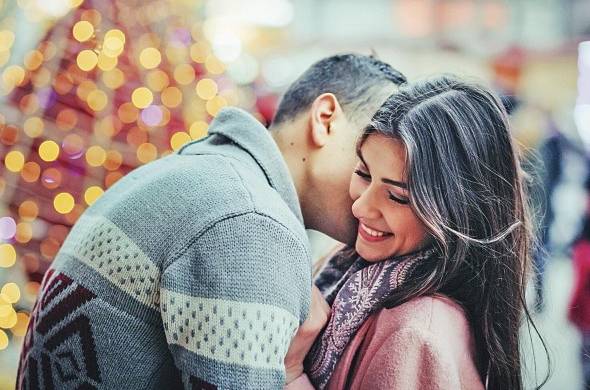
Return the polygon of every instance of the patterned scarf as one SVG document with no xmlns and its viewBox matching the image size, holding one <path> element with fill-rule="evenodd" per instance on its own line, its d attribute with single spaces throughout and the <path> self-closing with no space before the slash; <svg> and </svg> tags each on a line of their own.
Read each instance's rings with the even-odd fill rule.
<svg viewBox="0 0 590 390">
<path fill-rule="evenodd" d="M 314 386 L 320 390 L 325 388 L 343 352 L 357 331 L 368 317 L 374 312 L 381 308 L 384 300 L 403 284 L 408 273 L 422 260 L 432 257 L 435 253 L 434 249 L 429 249 L 418 252 L 374 263 L 368 262 L 357 256 L 350 256 L 351 250 L 342 250 L 332 257 L 316 280 L 316 284 L 322 292 L 331 306 L 331 316 L 327 325 L 316 340 L 305 361 L 305 370 Z"/>
</svg>

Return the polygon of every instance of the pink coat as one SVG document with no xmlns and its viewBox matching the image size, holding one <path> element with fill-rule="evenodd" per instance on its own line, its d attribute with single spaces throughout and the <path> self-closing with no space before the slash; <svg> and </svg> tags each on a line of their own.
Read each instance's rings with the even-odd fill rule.
<svg viewBox="0 0 590 390">
<path fill-rule="evenodd" d="M 445 389 L 482 390 L 484 386 L 475 365 L 474 342 L 467 319 L 461 307 L 450 299 L 442 296 L 416 298 L 395 308 L 381 310 L 368 318 L 348 345 L 328 384 L 328 389 L 364 389 L 377 390 L 381 389 L 396 390 L 426 389 L 430 390 Z M 305 389 L 314 389 L 307 377 L 303 375 L 285 387 L 290 390 Z M 354 360 L 358 352 L 358 361 Z"/>
</svg>

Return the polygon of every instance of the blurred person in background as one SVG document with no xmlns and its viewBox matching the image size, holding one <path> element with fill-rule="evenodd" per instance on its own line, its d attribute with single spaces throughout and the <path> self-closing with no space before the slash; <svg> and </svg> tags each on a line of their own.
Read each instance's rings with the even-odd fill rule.
<svg viewBox="0 0 590 390">
<path fill-rule="evenodd" d="M 590 176 L 585 181 L 585 187 L 587 191 L 587 203 L 586 212 L 583 218 L 581 231 L 572 246 L 572 256 L 574 268 L 574 286 L 568 309 L 568 318 L 580 332 L 582 340 L 580 355 L 584 379 L 585 389 L 590 389 Z"/>
<path fill-rule="evenodd" d="M 532 224 L 529 218 L 524 178 L 515 144 L 510 134 L 507 113 L 497 97 L 484 88 L 447 76 L 404 86 L 381 107 L 367 128 L 357 147 L 359 161 L 350 183 L 353 215 L 360 221 L 355 248 L 345 248 L 332 257 L 315 280 L 331 308 L 327 327 L 319 334 L 306 360 L 306 374 L 291 383 L 287 388 L 348 389 L 523 389 L 519 333 L 523 318 L 532 321 L 526 307 L 524 294 L 532 253 Z"/>
</svg>

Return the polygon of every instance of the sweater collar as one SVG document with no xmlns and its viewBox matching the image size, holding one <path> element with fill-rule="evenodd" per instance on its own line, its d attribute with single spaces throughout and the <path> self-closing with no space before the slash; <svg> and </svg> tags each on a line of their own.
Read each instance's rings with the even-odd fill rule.
<svg viewBox="0 0 590 390">
<path fill-rule="evenodd" d="M 269 183 L 280 195 L 300 222 L 304 224 L 297 192 L 287 166 L 277 145 L 265 127 L 249 113 L 241 109 L 233 107 L 226 107 L 220 111 L 209 127 L 209 134 L 219 134 L 229 139 L 251 155 L 263 171 Z"/>
</svg>

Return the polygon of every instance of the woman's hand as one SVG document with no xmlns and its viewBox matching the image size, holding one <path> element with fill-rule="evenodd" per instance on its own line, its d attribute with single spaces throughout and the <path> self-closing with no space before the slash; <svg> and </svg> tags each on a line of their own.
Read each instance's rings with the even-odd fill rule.
<svg viewBox="0 0 590 390">
<path fill-rule="evenodd" d="M 311 348 L 316 338 L 328 321 L 330 314 L 330 307 L 317 287 L 313 284 L 312 291 L 312 296 L 310 313 L 305 322 L 301 325 L 292 341 L 285 357 L 286 379 L 287 384 L 294 380 L 303 374 L 303 362 L 307 354 Z"/>
</svg>

